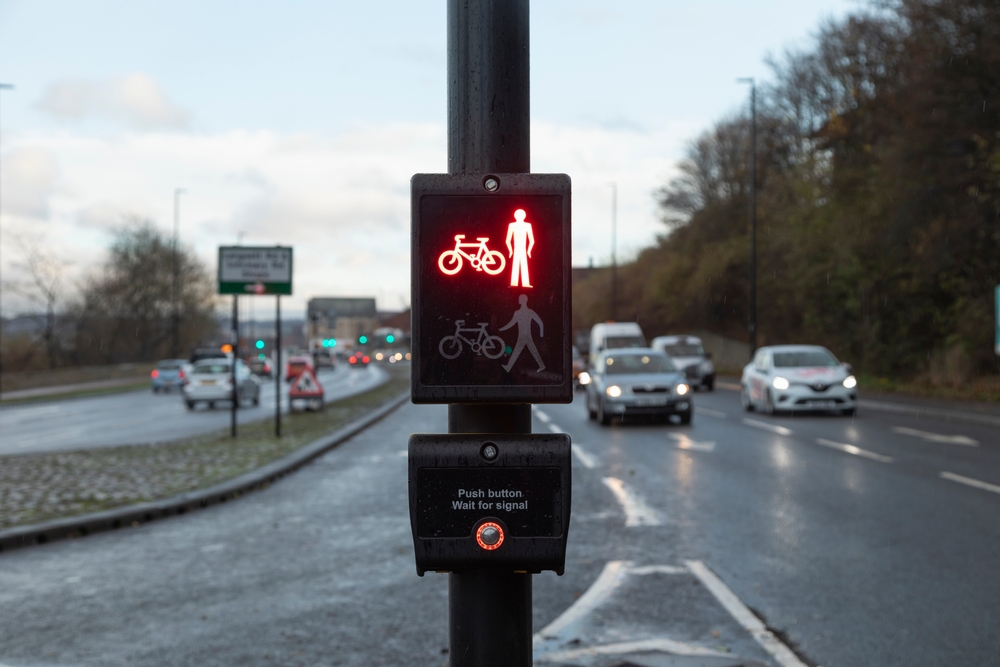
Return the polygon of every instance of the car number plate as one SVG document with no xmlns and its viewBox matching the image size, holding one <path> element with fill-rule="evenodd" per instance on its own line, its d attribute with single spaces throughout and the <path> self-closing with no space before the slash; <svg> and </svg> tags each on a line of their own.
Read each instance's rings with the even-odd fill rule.
<svg viewBox="0 0 1000 667">
<path fill-rule="evenodd" d="M 821 408 L 832 408 L 836 406 L 836 402 L 829 400 L 821 400 L 819 401 L 812 401 L 811 404 L 812 407 Z"/>
<path fill-rule="evenodd" d="M 201 385 L 215 385 L 217 384 L 217 380 L 211 379 L 213 380 L 203 380 L 201 381 Z"/>
<path fill-rule="evenodd" d="M 636 400 L 636 405 L 642 407 L 661 406 L 665 406 L 667 402 L 667 397 L 655 397 L 653 398 L 640 398 Z"/>
</svg>

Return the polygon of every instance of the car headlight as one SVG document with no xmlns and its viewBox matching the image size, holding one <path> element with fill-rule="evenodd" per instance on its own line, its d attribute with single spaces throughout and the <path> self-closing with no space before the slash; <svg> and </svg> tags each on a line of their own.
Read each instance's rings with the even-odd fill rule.
<svg viewBox="0 0 1000 667">
<path fill-rule="evenodd" d="M 789 388 L 789 381 L 784 378 L 779 376 L 774 378 L 772 382 L 772 386 L 776 389 L 780 390 L 784 390 Z"/>
<path fill-rule="evenodd" d="M 848 375 L 843 381 L 843 387 L 850 389 L 856 387 L 857 383 L 856 378 L 852 375 Z"/>
<path fill-rule="evenodd" d="M 679 395 L 683 395 L 687 394 L 689 390 L 689 385 L 681 383 L 676 386 L 676 393 Z"/>
<path fill-rule="evenodd" d="M 609 397 L 616 398 L 621 396 L 622 392 L 621 388 L 616 385 L 612 385 L 606 388 L 606 393 Z"/>
<path fill-rule="evenodd" d="M 590 375 L 586 371 L 582 371 L 578 377 L 578 382 L 582 385 L 586 385 L 590 384 L 591 380 Z"/>
</svg>

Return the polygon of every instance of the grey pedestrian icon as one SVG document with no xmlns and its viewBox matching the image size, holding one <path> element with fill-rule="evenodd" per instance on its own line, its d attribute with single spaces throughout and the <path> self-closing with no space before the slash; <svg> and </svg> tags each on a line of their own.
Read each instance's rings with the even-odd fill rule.
<svg viewBox="0 0 1000 667">
<path fill-rule="evenodd" d="M 538 326 L 540 338 L 544 337 L 544 324 L 538 314 L 527 306 L 528 296 L 523 294 L 519 296 L 520 308 L 516 310 L 509 323 L 499 329 L 503 332 L 516 324 L 518 328 L 518 338 L 508 363 L 502 367 L 509 373 L 521 352 L 526 346 L 538 365 L 538 372 L 544 370 L 545 366 L 533 341 L 531 323 L 536 322 Z"/>
</svg>

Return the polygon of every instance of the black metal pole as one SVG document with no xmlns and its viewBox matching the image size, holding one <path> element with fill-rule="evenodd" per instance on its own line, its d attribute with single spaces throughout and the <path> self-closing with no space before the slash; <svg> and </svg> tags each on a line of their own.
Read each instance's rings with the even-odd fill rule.
<svg viewBox="0 0 1000 667">
<path fill-rule="evenodd" d="M 448 0 L 448 173 L 517 173 L 530 171 L 529 38 L 529 0 Z M 532 661 L 531 622 L 531 575 L 509 571 L 480 570 L 451 573 L 449 577 L 449 610 L 450 662 L 452 667 L 529 667 Z M 449 404 L 449 433 L 529 433 L 531 429 L 531 405 L 490 405 Z"/>
<path fill-rule="evenodd" d="M 749 294 L 749 335 L 750 355 L 753 356 L 757 348 L 757 308 L 756 299 L 757 295 L 756 248 L 756 205 L 755 201 L 756 189 L 756 94 L 755 82 L 751 81 L 751 148 L 750 171 L 749 222 L 750 249 L 749 276 L 750 287 Z"/>
<path fill-rule="evenodd" d="M 237 380 L 237 365 L 239 357 L 238 296 L 234 294 L 233 299 L 233 315 L 232 328 L 233 334 L 232 353 L 233 357 L 231 370 L 232 376 L 233 393 L 231 411 L 231 437 L 235 438 L 237 435 L 237 411 L 239 399 Z"/>
<path fill-rule="evenodd" d="M 276 340 L 274 358 L 273 371 L 275 375 L 275 393 L 276 391 L 275 403 L 276 417 L 275 415 L 276 436 L 281 438 L 281 400 L 282 378 L 281 349 L 281 318 L 280 295 L 276 295 Z"/>
</svg>

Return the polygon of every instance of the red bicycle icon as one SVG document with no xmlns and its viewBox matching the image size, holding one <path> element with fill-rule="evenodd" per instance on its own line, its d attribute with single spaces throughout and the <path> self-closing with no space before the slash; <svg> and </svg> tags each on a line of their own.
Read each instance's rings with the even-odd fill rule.
<svg viewBox="0 0 1000 667">
<path fill-rule="evenodd" d="M 478 271 L 484 271 L 491 275 L 497 275 L 505 269 L 505 259 L 501 251 L 489 250 L 486 244 L 488 237 L 477 237 L 477 242 L 463 242 L 465 234 L 455 235 L 456 244 L 454 249 L 443 252 L 439 257 L 438 264 L 441 271 L 447 275 L 455 275 L 463 268 L 463 258 L 468 259 L 472 267 Z M 471 254 L 463 249 L 475 249 L 475 254 Z"/>
</svg>

